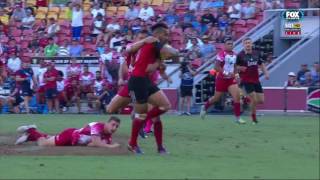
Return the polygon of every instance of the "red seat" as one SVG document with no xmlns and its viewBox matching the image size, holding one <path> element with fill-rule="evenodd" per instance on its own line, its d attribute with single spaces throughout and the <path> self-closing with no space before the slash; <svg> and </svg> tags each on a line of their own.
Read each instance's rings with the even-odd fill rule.
<svg viewBox="0 0 320 180">
<path fill-rule="evenodd" d="M 91 32 L 91 27 L 89 26 L 84 26 L 83 29 L 82 33 L 85 35 L 90 35 L 92 31 Z"/>
<path fill-rule="evenodd" d="M 88 49 L 95 52 L 96 50 L 96 45 L 91 43 L 87 43 L 89 44 L 84 44 L 84 49 Z"/>
<path fill-rule="evenodd" d="M 83 21 L 83 25 L 86 26 L 92 26 L 93 22 L 93 20 L 91 19 L 84 19 Z"/>
<path fill-rule="evenodd" d="M 247 27 L 251 29 L 257 25 L 258 23 L 259 25 L 259 20 L 252 19 L 248 19 L 250 20 L 247 20 Z"/>
<path fill-rule="evenodd" d="M 240 20 L 242 19 L 238 20 L 234 22 L 234 26 L 235 28 L 242 27 L 246 26 L 246 21 L 244 20 Z"/>
<path fill-rule="evenodd" d="M 10 39 L 6 36 L 1 36 L 0 41 L 2 43 L 7 43 L 9 40 Z"/>
</svg>

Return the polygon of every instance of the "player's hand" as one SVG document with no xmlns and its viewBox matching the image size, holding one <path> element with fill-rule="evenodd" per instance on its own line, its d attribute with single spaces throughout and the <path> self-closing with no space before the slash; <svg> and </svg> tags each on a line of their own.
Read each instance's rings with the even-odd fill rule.
<svg viewBox="0 0 320 180">
<path fill-rule="evenodd" d="M 156 38 L 152 36 L 150 36 L 144 39 L 144 43 L 150 43 L 159 42 L 159 39 Z"/>
<path fill-rule="evenodd" d="M 247 69 L 247 67 L 243 66 L 239 66 L 238 68 L 241 72 L 245 72 Z"/>
<path fill-rule="evenodd" d="M 265 79 L 268 80 L 270 79 L 269 74 L 265 74 Z"/>
<path fill-rule="evenodd" d="M 123 86 L 125 83 L 126 82 L 122 79 L 120 79 L 119 78 L 118 83 L 119 86 Z"/>
<path fill-rule="evenodd" d="M 173 82 L 171 78 L 169 77 L 168 76 L 167 82 L 170 84 L 174 83 Z"/>
<path fill-rule="evenodd" d="M 112 148 L 116 148 L 120 147 L 120 144 L 118 143 L 114 143 L 109 145 L 111 149 Z"/>
</svg>

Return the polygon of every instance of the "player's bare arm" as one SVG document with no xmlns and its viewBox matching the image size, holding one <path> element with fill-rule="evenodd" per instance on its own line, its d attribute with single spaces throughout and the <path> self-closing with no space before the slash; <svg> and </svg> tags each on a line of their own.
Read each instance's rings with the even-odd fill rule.
<svg viewBox="0 0 320 180">
<path fill-rule="evenodd" d="M 266 79 L 269 80 L 269 73 L 264 63 L 263 63 L 259 66 L 265 76 Z"/>
<path fill-rule="evenodd" d="M 136 42 L 136 43 L 131 44 L 130 46 L 126 48 L 126 53 L 134 53 L 138 51 L 144 44 L 157 42 L 160 41 L 156 38 L 152 36 L 150 36 L 146 38 Z"/>
<path fill-rule="evenodd" d="M 214 67 L 217 72 L 222 72 L 222 68 L 220 62 L 219 61 L 215 61 L 215 66 Z"/>
<path fill-rule="evenodd" d="M 128 71 L 128 67 L 126 62 L 124 61 L 120 66 L 118 73 L 119 77 L 118 84 L 120 86 L 124 85 L 126 82 L 124 80 L 123 76 L 125 73 L 126 75 Z"/>
<path fill-rule="evenodd" d="M 101 140 L 100 136 L 92 136 L 91 138 L 91 142 L 87 145 L 93 147 L 97 147 L 112 148 L 116 148 L 120 146 L 121 145 L 117 143 L 109 144 L 108 144 Z"/>
</svg>

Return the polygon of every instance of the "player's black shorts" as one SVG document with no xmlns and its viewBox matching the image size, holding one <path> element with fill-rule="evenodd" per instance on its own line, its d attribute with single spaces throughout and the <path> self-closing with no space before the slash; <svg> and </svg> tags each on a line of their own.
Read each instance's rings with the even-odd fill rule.
<svg viewBox="0 0 320 180">
<path fill-rule="evenodd" d="M 149 96 L 159 91 L 160 89 L 150 81 L 150 79 L 146 77 L 130 77 L 128 84 L 128 87 L 130 95 L 133 101 L 133 102 L 140 103 L 140 104 L 147 103 Z"/>
<path fill-rule="evenodd" d="M 53 99 L 57 97 L 58 96 L 58 92 L 57 89 L 47 89 L 46 92 L 46 98 L 49 99 Z"/>
<path fill-rule="evenodd" d="M 245 90 L 247 94 L 249 94 L 253 92 L 259 93 L 263 93 L 263 90 L 261 85 L 260 82 L 258 83 L 241 83 L 241 87 Z"/>
<path fill-rule="evenodd" d="M 180 96 L 183 97 L 192 96 L 193 94 L 192 93 L 193 87 L 180 86 Z"/>
<path fill-rule="evenodd" d="M 13 103 L 13 107 L 15 107 L 20 105 L 20 103 L 24 102 L 24 100 L 20 95 L 16 95 L 15 98 L 15 102 Z"/>
<path fill-rule="evenodd" d="M 21 96 L 26 97 L 24 96 L 32 97 L 33 95 L 33 90 L 30 88 L 22 88 L 21 91 Z"/>
</svg>

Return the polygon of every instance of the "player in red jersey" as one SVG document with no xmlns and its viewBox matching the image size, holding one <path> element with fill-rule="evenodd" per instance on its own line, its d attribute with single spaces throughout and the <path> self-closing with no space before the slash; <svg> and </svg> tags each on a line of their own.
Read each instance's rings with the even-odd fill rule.
<svg viewBox="0 0 320 180">
<path fill-rule="evenodd" d="M 251 113 L 252 121 L 255 125 L 258 121 L 256 117 L 256 108 L 257 104 L 262 104 L 264 101 L 264 97 L 263 90 L 261 84 L 259 80 L 259 69 L 260 67 L 262 71 L 267 79 L 269 79 L 269 74 L 264 64 L 263 60 L 258 53 L 258 52 L 253 51 L 253 44 L 251 39 L 246 37 L 243 41 L 244 51 L 238 54 L 236 64 L 237 64 L 237 68 L 239 71 L 240 76 L 241 80 L 241 86 L 250 99 Z"/>
<path fill-rule="evenodd" d="M 238 86 L 235 78 L 236 74 L 236 55 L 233 51 L 233 41 L 230 39 L 226 39 L 225 42 L 225 50 L 219 52 L 215 61 L 215 68 L 218 73 L 216 77 L 215 92 L 214 96 L 209 99 L 201 108 L 201 110 L 200 115 L 202 119 L 204 119 L 207 111 L 210 106 L 216 102 L 220 100 L 221 96 L 226 92 L 230 93 L 233 99 L 234 113 L 236 118 L 236 122 L 240 124 L 244 124 L 246 122 L 245 121 L 241 119 L 240 114 L 241 114 L 240 109 L 240 90 Z"/>
<path fill-rule="evenodd" d="M 94 75 L 93 73 L 89 71 L 89 66 L 86 64 L 85 66 L 84 64 L 83 71 L 80 75 L 79 82 L 80 80 L 80 85 L 81 93 L 85 95 L 86 96 L 90 93 L 92 93 L 92 88 L 91 88 L 93 84 L 93 82 L 95 78 L 94 79 Z"/>
<path fill-rule="evenodd" d="M 148 32 L 146 31 L 142 31 L 138 34 L 137 38 L 137 42 L 132 44 L 129 44 L 126 49 L 126 61 L 124 61 L 121 65 L 119 69 L 119 77 L 118 84 L 120 87 L 118 92 L 116 96 L 113 97 L 110 103 L 106 107 L 106 111 L 110 114 L 115 113 L 122 108 L 128 105 L 131 101 L 128 88 L 128 79 L 131 73 L 133 66 L 137 50 L 146 43 L 152 43 L 157 41 L 157 39 L 150 37 L 147 38 L 148 34 Z"/>
<path fill-rule="evenodd" d="M 48 110 L 49 108 L 49 113 L 53 113 L 53 106 L 55 106 L 56 113 L 57 111 L 58 113 L 60 108 L 59 106 L 59 102 L 57 88 L 57 80 L 59 75 L 58 70 L 55 69 L 54 63 L 50 62 L 49 64 L 48 62 L 47 70 L 44 75 L 45 89 L 46 96 L 47 100 Z"/>
<path fill-rule="evenodd" d="M 120 119 L 116 117 L 111 117 L 107 122 L 92 122 L 79 129 L 75 128 L 68 128 L 64 130 L 55 136 L 51 136 L 42 132 L 38 131 L 36 126 L 34 125 L 21 126 L 17 128 L 17 131 L 22 134 L 17 140 L 15 144 L 18 145 L 26 142 L 31 141 L 37 142 L 38 146 L 88 146 L 97 147 L 114 148 L 119 147 L 119 143 L 112 143 L 112 135 L 116 132 L 119 127 L 120 123 Z"/>
<path fill-rule="evenodd" d="M 161 51 L 164 45 L 167 43 L 169 35 L 168 28 L 165 24 L 157 23 L 152 28 L 152 32 L 154 37 L 158 39 L 159 41 L 155 43 L 149 43 L 145 44 L 141 47 L 137 53 L 132 72 L 128 84 L 130 95 L 133 101 L 135 110 L 134 119 L 132 125 L 131 136 L 128 145 L 128 149 L 133 152 L 137 154 L 141 154 L 143 153 L 138 145 L 137 140 L 139 132 L 142 127 L 145 123 L 145 119 L 155 119 L 154 127 L 155 131 L 155 136 L 158 148 L 158 153 L 167 153 L 162 143 L 162 123 L 160 118 L 155 118 L 168 111 L 171 107 L 169 101 L 162 91 L 153 83 L 151 81 L 149 76 L 159 68 L 161 63 L 160 58 Z M 152 104 L 154 107 L 148 112 L 148 103 Z M 178 55 L 178 51 L 171 49 L 173 50 L 172 54 Z"/>
</svg>

